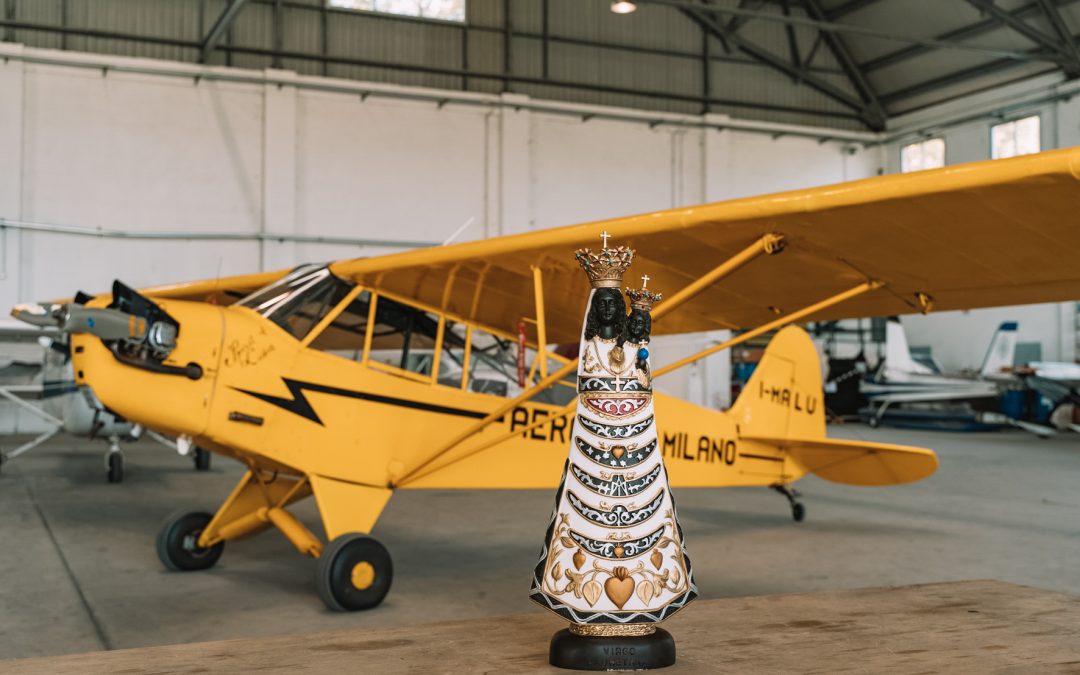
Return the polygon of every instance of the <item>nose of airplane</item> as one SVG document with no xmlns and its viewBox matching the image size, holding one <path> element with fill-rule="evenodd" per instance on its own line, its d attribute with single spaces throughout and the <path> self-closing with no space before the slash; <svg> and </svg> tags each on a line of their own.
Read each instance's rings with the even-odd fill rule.
<svg viewBox="0 0 1080 675">
<path fill-rule="evenodd" d="M 198 301 L 148 298 L 118 281 L 113 284 L 112 295 L 93 298 L 81 295 L 72 302 L 17 306 L 12 312 L 13 316 L 32 325 L 54 327 L 70 335 L 71 356 L 77 384 L 88 386 L 107 409 L 125 419 L 165 434 L 197 436 L 206 429 L 211 401 L 214 393 L 224 327 L 221 307 Z"/>
<path fill-rule="evenodd" d="M 113 351 L 119 360 L 162 372 L 172 372 L 196 379 L 202 376 L 202 367 L 194 363 L 183 366 L 171 366 L 163 363 L 175 349 L 180 327 L 180 323 L 154 302 L 118 280 L 113 283 L 112 302 L 106 307 L 88 307 L 82 294 L 73 302 L 24 304 L 15 306 L 11 313 L 13 317 L 31 325 L 57 328 L 63 332 L 73 334 L 85 333 L 101 338 Z"/>
</svg>

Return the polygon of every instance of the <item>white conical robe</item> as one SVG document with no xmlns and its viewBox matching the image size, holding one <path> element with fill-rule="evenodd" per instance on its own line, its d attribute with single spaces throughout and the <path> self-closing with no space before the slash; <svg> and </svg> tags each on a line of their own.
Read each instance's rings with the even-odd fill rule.
<svg viewBox="0 0 1080 675">
<path fill-rule="evenodd" d="M 656 431 L 650 382 L 635 366 L 639 344 L 623 343 L 621 360 L 616 340 L 585 339 L 583 327 L 578 370 L 578 403 L 572 426 L 570 449 L 545 545 L 534 573 L 531 599 L 577 624 L 660 622 L 697 596 L 690 561 L 686 555 Z"/>
</svg>

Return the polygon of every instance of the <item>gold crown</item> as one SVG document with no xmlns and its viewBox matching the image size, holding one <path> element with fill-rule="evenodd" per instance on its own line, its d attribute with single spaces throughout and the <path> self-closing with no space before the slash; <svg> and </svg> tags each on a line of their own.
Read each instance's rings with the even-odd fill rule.
<svg viewBox="0 0 1080 675">
<path fill-rule="evenodd" d="M 661 301 L 662 297 L 662 293 L 654 293 L 651 291 L 643 288 L 641 289 L 628 289 L 624 292 L 630 300 L 633 308 L 641 309 L 647 311 L 651 311 L 653 305 Z"/>
<path fill-rule="evenodd" d="M 590 283 L 593 288 L 618 288 L 621 284 L 622 277 L 632 263 L 634 251 L 626 246 L 619 246 L 615 248 L 604 247 L 598 254 L 587 248 L 575 251 L 575 258 L 589 277 Z"/>
</svg>

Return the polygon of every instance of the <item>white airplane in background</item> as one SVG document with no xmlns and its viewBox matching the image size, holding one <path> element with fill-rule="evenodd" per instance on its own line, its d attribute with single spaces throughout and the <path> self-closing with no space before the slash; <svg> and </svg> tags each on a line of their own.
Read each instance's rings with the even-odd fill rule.
<svg viewBox="0 0 1080 675">
<path fill-rule="evenodd" d="M 43 334 L 42 330 L 0 325 L 0 339 L 36 338 L 44 349 L 44 355 L 40 364 L 21 360 L 11 360 L 0 369 L 0 397 L 50 425 L 46 431 L 14 448 L 0 453 L 0 466 L 37 447 L 61 432 L 76 437 L 107 440 L 109 445 L 105 458 L 106 477 L 109 482 L 119 482 L 123 480 L 124 465 L 121 441 L 132 442 L 141 437 L 143 428 L 114 415 L 97 399 L 89 388 L 76 385 L 68 347 L 57 334 Z M 152 438 L 187 455 L 192 455 L 196 470 L 208 470 L 210 465 L 210 453 L 200 448 L 178 448 L 174 442 L 151 431 Z"/>
<path fill-rule="evenodd" d="M 1034 361 L 1017 370 L 1018 376 L 1022 378 L 1026 386 L 1053 404 L 1049 417 L 1049 423 L 1059 430 L 1064 431 L 1069 430 L 1080 433 L 1080 364 L 1067 362 Z"/>
<path fill-rule="evenodd" d="M 873 427 L 879 426 L 889 409 L 903 404 L 905 417 L 948 423 L 957 428 L 975 428 L 1006 425 L 1016 426 L 1043 436 L 1055 433 L 1046 427 L 1015 419 L 989 408 L 994 406 L 1003 388 L 1019 382 L 1013 371 L 1017 339 L 1017 321 L 1003 322 L 994 333 L 979 371 L 972 375 L 946 375 L 932 360 L 918 360 L 912 356 L 903 327 L 897 318 L 887 320 L 885 357 L 872 374 L 862 380 L 860 390 L 868 399 L 867 422 Z"/>
</svg>

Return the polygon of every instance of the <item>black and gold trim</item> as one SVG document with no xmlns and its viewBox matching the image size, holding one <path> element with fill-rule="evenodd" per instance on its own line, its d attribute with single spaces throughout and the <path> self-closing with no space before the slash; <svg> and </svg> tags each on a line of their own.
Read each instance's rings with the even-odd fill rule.
<svg viewBox="0 0 1080 675">
<path fill-rule="evenodd" d="M 611 424 L 596 421 L 579 414 L 578 421 L 586 430 L 597 436 L 608 439 L 623 440 L 637 436 L 644 432 L 652 425 L 654 419 L 653 415 L 642 421 L 623 425 Z"/>
<path fill-rule="evenodd" d="M 609 497 L 625 497 L 634 496 L 649 486 L 660 476 L 662 465 L 658 465 L 642 477 L 629 480 L 621 474 L 614 474 L 610 480 L 595 477 L 575 465 L 571 464 L 570 469 L 579 482 L 589 490 L 599 495 Z"/>
<path fill-rule="evenodd" d="M 608 511 L 601 510 L 592 506 L 585 502 L 571 491 L 567 491 L 567 498 L 572 507 L 584 518 L 603 527 L 625 528 L 639 524 L 648 520 L 655 514 L 662 504 L 665 492 L 661 490 L 652 502 L 640 509 L 631 510 L 620 504 L 613 507 Z"/>
<path fill-rule="evenodd" d="M 573 530 L 569 531 L 569 536 L 586 551 L 594 555 L 611 560 L 623 560 L 639 556 L 649 551 L 655 546 L 662 536 L 664 531 L 664 525 L 653 532 L 641 538 L 619 542 L 620 541 L 601 541 L 589 538 Z"/>
<path fill-rule="evenodd" d="M 657 446 L 657 440 L 655 439 L 643 447 L 633 444 L 626 445 L 601 443 L 601 447 L 595 447 L 575 435 L 574 442 L 579 451 L 595 463 L 609 468 L 624 469 L 638 465 L 649 457 Z"/>
<path fill-rule="evenodd" d="M 578 377 L 578 393 L 591 393 L 595 392 L 614 393 L 651 392 L 651 387 L 647 387 L 634 377 Z"/>
</svg>

